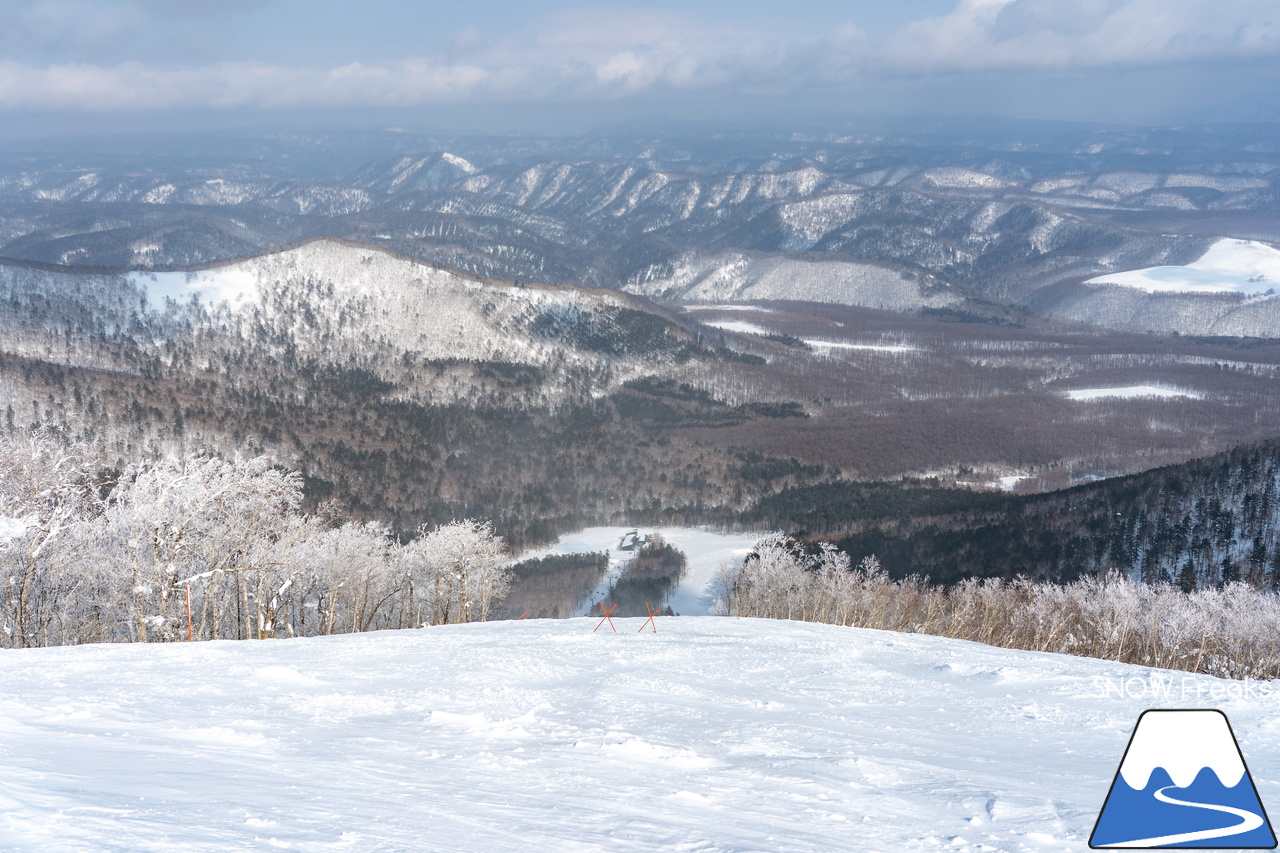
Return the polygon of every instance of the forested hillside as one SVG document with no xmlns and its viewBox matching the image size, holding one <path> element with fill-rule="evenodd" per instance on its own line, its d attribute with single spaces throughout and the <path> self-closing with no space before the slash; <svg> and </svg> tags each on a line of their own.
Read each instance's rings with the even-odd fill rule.
<svg viewBox="0 0 1280 853">
<path fill-rule="evenodd" d="M 965 577 L 1010 577 L 1021 574 L 1041 580 L 1070 581 L 1085 575 L 1120 571 L 1143 581 L 1173 583 L 1189 590 L 1242 581 L 1269 588 L 1280 584 L 1280 441 L 1273 440 L 1245 446 L 1207 458 L 1043 494 L 1023 496 L 939 488 L 923 484 L 836 484 L 790 489 L 763 501 L 754 511 L 755 518 L 822 533 L 824 538 L 839 535 L 838 544 L 856 560 L 874 553 L 893 576 L 924 575 L 936 582 L 951 583 Z"/>
<path fill-rule="evenodd" d="M 541 540 L 586 521 L 665 511 L 673 517 L 700 521 L 708 509 L 737 509 L 767 490 L 821 474 L 821 467 L 780 467 L 767 476 L 743 479 L 734 452 L 671 435 L 676 430 L 805 417 L 800 405 L 727 401 L 666 377 L 708 366 L 712 373 L 763 364 L 763 357 L 725 348 L 723 338 L 635 296 L 611 291 L 505 282 L 442 269 L 366 246 L 325 239 L 203 270 L 164 273 L 84 272 L 33 265 L 0 265 L 0 419 L 10 435 L 44 426 L 100 449 L 117 466 L 199 452 L 223 455 L 266 452 L 305 475 L 304 498 L 311 508 L 336 497 L 354 517 L 378 520 L 407 535 L 422 525 L 482 515 L 515 544 Z"/>
</svg>

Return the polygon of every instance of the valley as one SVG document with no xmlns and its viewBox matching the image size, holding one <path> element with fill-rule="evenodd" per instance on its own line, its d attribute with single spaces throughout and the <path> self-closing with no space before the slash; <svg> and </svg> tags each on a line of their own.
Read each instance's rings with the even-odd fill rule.
<svg viewBox="0 0 1280 853">
<path fill-rule="evenodd" d="M 845 538 L 854 552 L 881 552 L 892 572 L 947 578 L 1028 571 L 1050 579 L 1103 570 L 1108 558 L 959 559 L 892 538 L 927 526 L 966 531 L 971 522 L 933 512 L 984 513 L 998 492 L 1027 497 L 1184 463 L 1273 439 L 1280 418 L 1278 300 L 1273 298 L 1276 155 L 1254 128 L 1125 132 L 1063 128 L 1043 138 L 997 130 L 931 136 L 910 130 L 780 137 L 734 130 L 711 145 L 699 130 L 655 127 L 556 139 L 360 134 L 258 141 L 211 136 L 147 160 L 124 154 L 0 154 L 0 219 L 8 230 L 0 270 L 0 378 L 7 431 L 44 427 L 101 449 L 113 466 L 200 454 L 264 453 L 304 477 L 304 502 L 388 525 L 399 536 L 458 518 L 484 517 L 518 550 L 590 525 L 739 526 Z M 888 488 L 912 495 L 891 533 L 864 499 Z M 1206 584 L 1252 545 L 1225 547 L 1197 575 Z M 803 510 L 807 495 L 831 504 Z"/>
</svg>

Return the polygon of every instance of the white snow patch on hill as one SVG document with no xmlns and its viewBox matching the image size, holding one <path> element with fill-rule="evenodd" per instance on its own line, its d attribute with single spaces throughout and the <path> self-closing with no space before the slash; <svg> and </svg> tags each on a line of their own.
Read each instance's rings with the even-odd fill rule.
<svg viewBox="0 0 1280 853">
<path fill-rule="evenodd" d="M 182 304 L 188 302 L 194 294 L 204 304 L 226 303 L 234 308 L 247 301 L 255 301 L 258 295 L 258 278 L 249 268 L 229 266 L 200 272 L 134 272 L 127 275 L 129 282 L 139 289 L 145 289 L 149 305 L 153 308 L 163 308 L 166 298 Z"/>
<path fill-rule="evenodd" d="M 914 176 L 914 181 L 925 187 L 978 189 L 1002 189 L 1016 186 L 1018 182 L 990 174 L 960 167 L 939 167 L 923 171 Z"/>
<path fill-rule="evenodd" d="M 999 487 L 1004 491 L 1011 492 L 1015 490 L 1020 482 L 1028 478 L 1027 475 L 1011 475 L 998 478 Z"/>
<path fill-rule="evenodd" d="M 707 304 L 703 305 L 689 305 L 683 306 L 685 312 L 709 311 L 747 311 L 767 313 L 776 313 L 775 309 L 767 308 L 762 306 L 747 304 Z"/>
<path fill-rule="evenodd" d="M 916 347 L 903 344 L 888 345 L 884 344 L 864 344 L 845 342 L 836 342 L 813 339 L 805 339 L 804 343 L 817 349 L 846 350 L 864 350 L 898 354 L 916 351 Z"/>
<path fill-rule="evenodd" d="M 1106 398 L 1135 398 L 1146 397 L 1169 398 L 1203 398 L 1203 394 L 1199 392 L 1190 390 L 1165 386 L 1147 385 L 1137 385 L 1120 387 L 1076 389 L 1065 392 L 1067 397 L 1074 400 L 1091 401 Z"/>
<path fill-rule="evenodd" d="M 718 320 L 716 321 L 704 321 L 704 325 L 732 332 L 744 334 L 752 334 L 764 336 L 771 334 L 769 330 L 758 325 L 743 321 L 739 321 Z"/>
<path fill-rule="evenodd" d="M 1280 285 L 1280 250 L 1256 241 L 1224 239 L 1218 241 L 1196 262 L 1183 266 L 1162 266 L 1103 275 L 1087 280 L 1086 284 L 1111 284 L 1143 290 L 1148 293 L 1165 292 L 1192 293 L 1239 293 L 1253 295 L 1267 294 Z"/>
<path fill-rule="evenodd" d="M 1067 656 L 1011 651 L 934 637 L 765 620 L 684 617 L 657 619 L 657 633 L 637 633 L 642 619 L 616 619 L 620 633 L 592 632 L 596 620 L 502 622 L 300 640 L 72 647 L 0 652 L 0 848 L 9 853 L 220 853 L 278 848 L 299 851 L 741 851 L 1082 851 L 1139 714 L 1148 707 L 1220 707 L 1229 715 L 1264 803 L 1280 802 L 1278 696 L 1243 692 L 1242 684 Z M 1154 699 L 1147 690 L 1163 683 L 1173 690 Z"/>
<path fill-rule="evenodd" d="M 726 252 L 712 256 L 689 252 L 669 262 L 648 268 L 629 279 L 623 287 L 626 291 L 646 296 L 720 304 L 739 301 L 747 303 L 774 300 L 794 300 L 865 306 L 885 310 L 903 311 L 958 303 L 962 298 L 950 293 L 924 287 L 913 277 L 908 278 L 902 271 L 876 264 L 853 261 L 801 259 L 784 256 L 765 256 L 736 252 Z"/>
</svg>

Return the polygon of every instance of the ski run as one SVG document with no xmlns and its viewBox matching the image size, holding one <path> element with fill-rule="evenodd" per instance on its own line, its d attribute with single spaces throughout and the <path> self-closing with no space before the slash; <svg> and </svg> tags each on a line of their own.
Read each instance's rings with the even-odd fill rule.
<svg viewBox="0 0 1280 853">
<path fill-rule="evenodd" d="M 824 851 L 1083 851 L 1138 716 L 1146 708 L 1219 708 L 1228 714 L 1264 804 L 1280 811 L 1280 683 L 1234 682 L 1061 655 L 1012 651 L 935 637 L 781 621 L 689 616 L 657 619 L 655 633 L 638 619 L 615 619 L 616 632 L 592 619 L 476 623 L 309 639 L 67 647 L 0 652 L 0 849 L 8 853 L 224 853 L 228 851 Z"/>
</svg>

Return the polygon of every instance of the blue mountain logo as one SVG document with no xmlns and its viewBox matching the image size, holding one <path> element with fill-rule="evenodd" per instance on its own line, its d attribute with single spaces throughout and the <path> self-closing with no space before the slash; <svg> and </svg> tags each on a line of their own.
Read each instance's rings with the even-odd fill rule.
<svg viewBox="0 0 1280 853">
<path fill-rule="evenodd" d="M 1226 716 L 1218 710 L 1147 710 L 1140 716 L 1089 842 L 1091 848 L 1275 849 L 1277 841 Z"/>
</svg>

